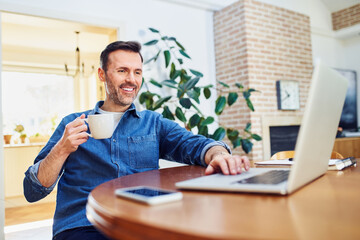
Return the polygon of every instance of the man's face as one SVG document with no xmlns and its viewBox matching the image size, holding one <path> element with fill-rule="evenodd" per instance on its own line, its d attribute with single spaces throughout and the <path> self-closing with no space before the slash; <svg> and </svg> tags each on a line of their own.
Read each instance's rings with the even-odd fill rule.
<svg viewBox="0 0 360 240">
<path fill-rule="evenodd" d="M 108 59 L 109 59 L 106 74 L 101 68 L 99 71 L 100 80 L 105 82 L 106 93 L 107 99 L 104 101 L 109 101 L 109 104 L 126 109 L 129 107 L 136 97 L 140 89 L 142 82 L 142 63 L 141 58 L 139 54 L 134 52 L 121 50 L 118 50 L 110 53 Z"/>
</svg>

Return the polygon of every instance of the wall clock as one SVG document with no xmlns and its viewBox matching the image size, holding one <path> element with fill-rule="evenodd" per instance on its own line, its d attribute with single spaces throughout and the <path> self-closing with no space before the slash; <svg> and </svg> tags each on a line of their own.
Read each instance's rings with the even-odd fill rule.
<svg viewBox="0 0 360 240">
<path fill-rule="evenodd" d="M 296 110 L 300 108 L 299 93 L 299 83 L 298 81 L 288 80 L 278 80 L 276 83 L 278 109 L 283 110 Z"/>
</svg>

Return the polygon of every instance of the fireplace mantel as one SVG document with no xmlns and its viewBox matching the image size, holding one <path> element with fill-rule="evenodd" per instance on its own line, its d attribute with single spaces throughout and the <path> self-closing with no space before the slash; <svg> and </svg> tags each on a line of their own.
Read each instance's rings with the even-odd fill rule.
<svg viewBox="0 0 360 240">
<path fill-rule="evenodd" d="M 303 119 L 299 116 L 292 117 L 288 116 L 284 116 L 272 117 L 264 116 L 262 117 L 263 147 L 263 159 L 265 160 L 269 160 L 271 156 L 271 152 L 270 133 L 270 127 L 281 126 L 299 126 L 301 123 L 301 119 Z"/>
</svg>

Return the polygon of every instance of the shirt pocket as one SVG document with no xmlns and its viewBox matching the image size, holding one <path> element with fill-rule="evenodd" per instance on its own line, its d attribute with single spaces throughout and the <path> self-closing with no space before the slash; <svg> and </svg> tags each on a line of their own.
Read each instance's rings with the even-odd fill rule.
<svg viewBox="0 0 360 240">
<path fill-rule="evenodd" d="M 136 136 L 128 137 L 128 144 L 130 159 L 130 166 L 134 168 L 158 168 L 159 152 L 159 145 L 155 133 L 150 135 L 140 136 Z"/>
</svg>

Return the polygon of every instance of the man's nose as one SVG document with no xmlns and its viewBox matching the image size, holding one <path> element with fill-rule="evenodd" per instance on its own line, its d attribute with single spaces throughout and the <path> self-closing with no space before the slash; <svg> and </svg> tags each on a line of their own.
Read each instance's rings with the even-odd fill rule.
<svg viewBox="0 0 360 240">
<path fill-rule="evenodd" d="M 135 73 L 133 72 L 129 72 L 129 74 L 127 76 L 126 81 L 129 82 L 134 83 L 135 81 Z"/>
</svg>

